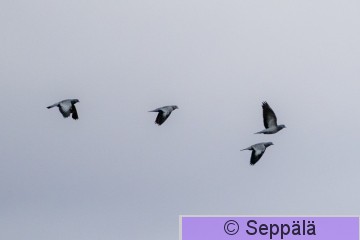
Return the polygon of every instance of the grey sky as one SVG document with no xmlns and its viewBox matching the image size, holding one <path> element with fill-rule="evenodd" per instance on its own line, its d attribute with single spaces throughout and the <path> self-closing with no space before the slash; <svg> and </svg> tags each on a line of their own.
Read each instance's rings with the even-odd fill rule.
<svg viewBox="0 0 360 240">
<path fill-rule="evenodd" d="M 154 239 L 159 240 L 178 239 L 178 214 L 360 214 L 360 202 L 358 145 L 360 140 L 359 131 L 360 8 L 360 1 L 253 1 L 175 0 L 133 1 L 1 0 L 0 5 L 0 93 L 1 110 L 0 159 L 0 239 L 23 240 Z M 274 110 L 280 122 L 288 127 L 275 135 L 267 136 L 252 134 L 263 129 L 261 103 L 265 99 Z M 79 120 L 65 119 L 56 109 L 47 110 L 46 106 L 66 98 L 78 98 Z M 253 167 L 249 166 L 250 152 L 239 150 L 262 141 L 272 141 L 275 145 L 268 148 L 261 160 Z M 155 114 L 146 111 L 172 103 L 180 106 L 160 128 L 154 124 Z"/>
</svg>

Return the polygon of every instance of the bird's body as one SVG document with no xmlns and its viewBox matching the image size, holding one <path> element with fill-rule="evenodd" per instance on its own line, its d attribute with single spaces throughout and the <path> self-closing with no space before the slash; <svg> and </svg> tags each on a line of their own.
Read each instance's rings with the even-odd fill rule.
<svg viewBox="0 0 360 240">
<path fill-rule="evenodd" d="M 178 108 L 176 105 L 172 105 L 170 106 L 166 106 L 162 107 L 149 111 L 150 112 L 158 112 L 157 119 L 156 117 L 155 123 L 159 125 L 159 126 L 163 124 L 175 109 L 179 109 Z"/>
<path fill-rule="evenodd" d="M 277 125 L 277 118 L 274 112 L 271 108 L 267 102 L 263 102 L 262 106 L 263 112 L 263 120 L 265 128 L 264 130 L 255 133 L 258 134 L 272 134 L 276 133 L 286 127 L 285 125 Z"/>
<path fill-rule="evenodd" d="M 261 142 L 263 143 L 258 143 L 251 146 L 247 148 L 241 150 L 241 151 L 246 150 L 251 150 L 252 152 L 251 158 L 250 160 L 250 164 L 253 165 L 257 163 L 260 159 L 264 153 L 267 147 L 268 147 L 274 144 L 271 142 Z"/>
<path fill-rule="evenodd" d="M 49 109 L 54 107 L 58 107 L 60 111 L 64 118 L 68 118 L 71 114 L 74 120 L 77 120 L 78 118 L 77 110 L 76 109 L 75 104 L 80 101 L 77 99 L 67 99 L 62 101 L 61 101 L 52 105 L 47 107 Z"/>
<path fill-rule="evenodd" d="M 282 129 L 283 128 L 278 128 L 277 126 L 275 127 L 270 127 L 263 130 L 255 133 L 256 134 L 272 134 L 276 133 Z"/>
</svg>

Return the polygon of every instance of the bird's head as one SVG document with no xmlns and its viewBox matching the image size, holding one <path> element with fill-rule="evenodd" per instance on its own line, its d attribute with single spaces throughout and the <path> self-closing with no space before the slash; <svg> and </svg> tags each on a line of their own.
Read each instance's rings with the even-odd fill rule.
<svg viewBox="0 0 360 240">
<path fill-rule="evenodd" d="M 267 142 L 263 145 L 265 145 L 265 147 L 270 147 L 268 146 L 275 145 L 271 142 Z"/>
<path fill-rule="evenodd" d="M 178 109 L 178 106 L 174 105 L 172 106 L 173 110 Z"/>
<path fill-rule="evenodd" d="M 286 126 L 282 124 L 282 125 L 277 126 L 281 129 L 286 128 Z"/>
<path fill-rule="evenodd" d="M 74 99 L 70 101 L 73 103 L 71 104 L 74 104 L 80 101 L 78 99 Z"/>
</svg>

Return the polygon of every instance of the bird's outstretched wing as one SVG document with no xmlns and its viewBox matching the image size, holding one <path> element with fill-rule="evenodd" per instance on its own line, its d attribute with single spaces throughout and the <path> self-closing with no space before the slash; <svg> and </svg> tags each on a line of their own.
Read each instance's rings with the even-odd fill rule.
<svg viewBox="0 0 360 240">
<path fill-rule="evenodd" d="M 271 108 L 267 102 L 263 102 L 262 106 L 263 112 L 263 120 L 265 128 L 274 127 L 278 126 L 277 125 L 277 120 L 276 116 L 274 112 Z"/>
<path fill-rule="evenodd" d="M 255 144 L 257 145 L 253 145 L 253 149 L 250 161 L 250 164 L 253 165 L 257 163 L 260 159 L 264 153 L 266 149 L 266 147 L 262 144 Z"/>
<path fill-rule="evenodd" d="M 256 153 L 256 151 L 252 151 L 251 159 L 250 161 L 250 165 L 253 165 L 257 163 L 260 159 L 264 153 L 265 152 L 262 152 L 259 154 Z"/>
<path fill-rule="evenodd" d="M 64 101 L 60 103 L 59 106 L 59 110 L 63 116 L 65 118 L 69 117 L 71 113 L 71 110 L 72 104 L 68 102 Z"/>
<path fill-rule="evenodd" d="M 73 105 L 72 108 L 72 117 L 75 121 L 76 120 L 78 119 L 78 115 L 75 105 Z"/>
<path fill-rule="evenodd" d="M 164 123 L 169 116 L 170 116 L 171 112 L 165 112 L 161 110 L 160 110 L 155 121 L 156 124 L 160 125 Z"/>
</svg>

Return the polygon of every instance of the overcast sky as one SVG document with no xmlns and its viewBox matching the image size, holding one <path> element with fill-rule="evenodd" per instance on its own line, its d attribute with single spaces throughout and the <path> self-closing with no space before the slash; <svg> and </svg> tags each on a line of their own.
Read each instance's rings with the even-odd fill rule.
<svg viewBox="0 0 360 240">
<path fill-rule="evenodd" d="M 1 104 L 0 165 L 0 238 L 10 240 L 108 240 L 129 239 L 178 240 L 178 216 L 182 214 L 302 214 L 360 214 L 360 162 L 358 154 L 360 138 L 359 118 L 360 68 L 360 1 L 304 0 L 291 1 L 259 0 L 133 0 L 129 1 L 115 0 L 1 0 L 0 5 L 0 100 Z M 288 127 L 275 135 L 253 135 L 263 129 L 261 103 L 266 100 L 276 113 L 280 124 Z M 66 98 L 78 98 L 79 121 L 64 119 L 56 108 L 49 110 L 45 107 Z M 249 166 L 251 152 L 239 150 L 264 140 L 274 143 L 255 166 Z M 146 111 L 172 103 L 180 106 L 161 127 L 154 124 L 156 114 Z"/>
</svg>

